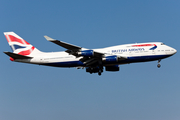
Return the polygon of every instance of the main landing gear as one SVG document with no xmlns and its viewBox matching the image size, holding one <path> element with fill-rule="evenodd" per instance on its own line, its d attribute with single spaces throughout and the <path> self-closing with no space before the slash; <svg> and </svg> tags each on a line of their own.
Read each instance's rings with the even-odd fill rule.
<svg viewBox="0 0 180 120">
<path fill-rule="evenodd" d="M 99 69 L 98 73 L 99 77 L 103 71 L 103 69 Z"/>
<path fill-rule="evenodd" d="M 89 72 L 90 74 L 94 73 L 98 73 L 99 77 L 102 73 L 103 71 L 103 66 L 98 66 L 94 67 L 88 67 L 86 68 L 86 72 Z"/>
<path fill-rule="evenodd" d="M 160 68 L 161 67 L 160 63 L 161 59 L 157 61 L 159 62 L 158 63 L 157 67 Z"/>
</svg>

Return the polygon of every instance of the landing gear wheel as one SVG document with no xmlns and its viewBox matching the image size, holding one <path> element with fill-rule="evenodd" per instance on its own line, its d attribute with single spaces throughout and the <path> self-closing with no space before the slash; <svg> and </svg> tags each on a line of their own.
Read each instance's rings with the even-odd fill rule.
<svg viewBox="0 0 180 120">
<path fill-rule="evenodd" d="M 98 73 L 99 77 L 103 71 L 101 68 Z"/>
<path fill-rule="evenodd" d="M 156 66 L 159 68 L 162 66 L 159 64 Z"/>
<path fill-rule="evenodd" d="M 159 58 L 157 67 L 160 68 L 161 67 L 160 63 L 161 59 L 160 60 Z"/>
</svg>

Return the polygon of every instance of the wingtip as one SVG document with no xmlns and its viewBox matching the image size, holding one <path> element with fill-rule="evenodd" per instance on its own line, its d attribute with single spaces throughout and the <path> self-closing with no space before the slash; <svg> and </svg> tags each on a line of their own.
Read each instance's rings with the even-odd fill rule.
<svg viewBox="0 0 180 120">
<path fill-rule="evenodd" d="M 7 51 L 3 51 L 4 54 L 5 52 L 5 54 L 9 52 Z"/>
<path fill-rule="evenodd" d="M 56 39 L 51 38 L 46 35 L 44 36 L 46 40 L 50 41 L 54 41 Z"/>
</svg>

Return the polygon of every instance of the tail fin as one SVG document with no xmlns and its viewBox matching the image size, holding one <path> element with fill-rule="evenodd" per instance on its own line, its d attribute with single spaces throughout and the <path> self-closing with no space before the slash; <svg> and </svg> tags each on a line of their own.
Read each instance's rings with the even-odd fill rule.
<svg viewBox="0 0 180 120">
<path fill-rule="evenodd" d="M 25 55 L 31 55 L 33 53 L 39 53 L 40 51 L 33 46 L 27 42 L 22 38 L 15 33 L 13 32 L 4 32 L 4 34 L 9 44 L 13 51 L 13 53 L 17 53 L 16 54 L 27 56 Z"/>
</svg>

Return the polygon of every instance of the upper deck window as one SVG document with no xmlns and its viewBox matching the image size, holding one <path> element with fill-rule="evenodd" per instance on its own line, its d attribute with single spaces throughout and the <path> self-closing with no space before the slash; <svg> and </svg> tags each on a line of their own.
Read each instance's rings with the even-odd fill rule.
<svg viewBox="0 0 180 120">
<path fill-rule="evenodd" d="M 163 43 L 161 43 L 161 45 L 166 45 Z"/>
</svg>

